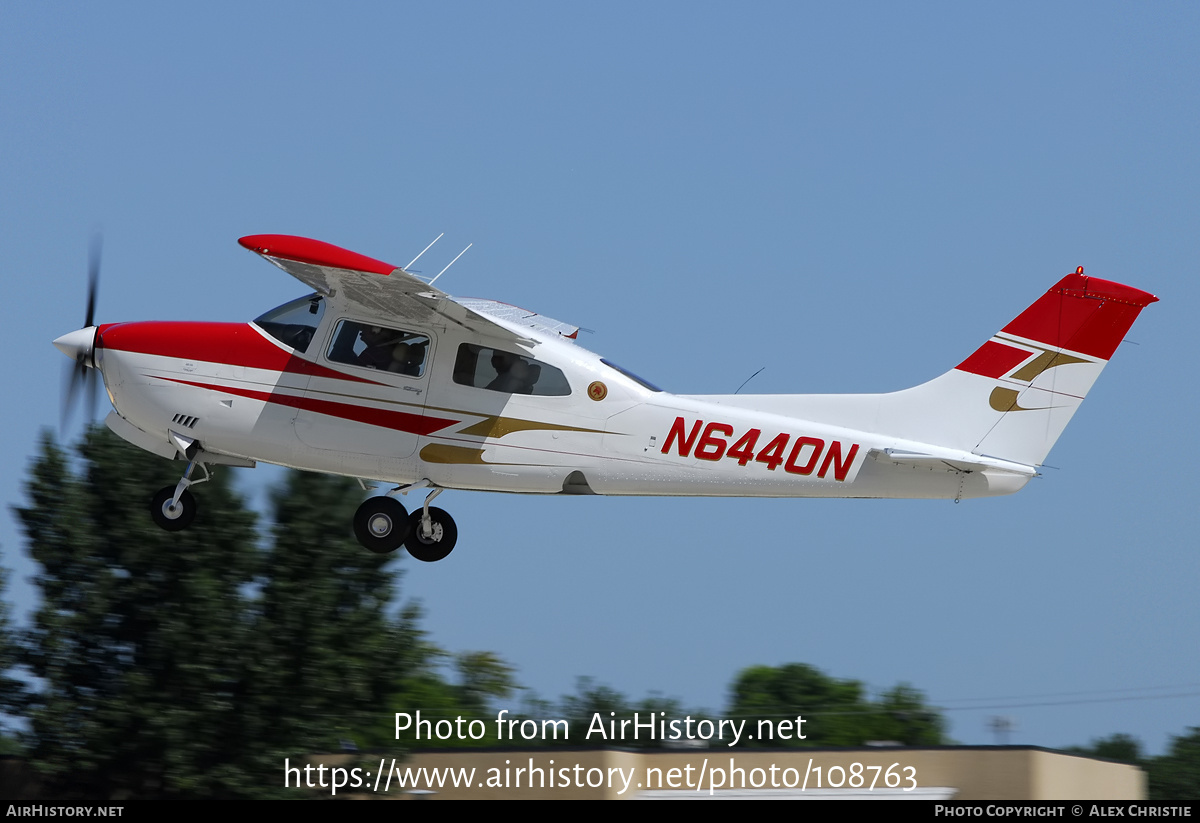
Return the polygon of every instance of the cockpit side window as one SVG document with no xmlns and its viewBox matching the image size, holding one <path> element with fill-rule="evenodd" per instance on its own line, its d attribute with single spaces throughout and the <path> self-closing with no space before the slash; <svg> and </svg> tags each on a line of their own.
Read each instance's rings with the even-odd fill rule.
<svg viewBox="0 0 1200 823">
<path fill-rule="evenodd" d="M 302 353 L 306 352 L 323 315 L 325 304 L 321 296 L 314 294 L 291 301 L 263 314 L 253 322 L 281 343 Z"/>
<path fill-rule="evenodd" d="M 348 320 L 338 322 L 327 356 L 331 361 L 400 374 L 419 378 L 424 372 L 430 341 L 429 337 L 419 333 Z"/>
<path fill-rule="evenodd" d="M 569 384 L 563 372 L 555 367 L 527 356 L 466 343 L 460 345 L 454 367 L 453 380 L 457 384 L 506 393 L 545 396 L 566 396 L 571 393 Z"/>
</svg>

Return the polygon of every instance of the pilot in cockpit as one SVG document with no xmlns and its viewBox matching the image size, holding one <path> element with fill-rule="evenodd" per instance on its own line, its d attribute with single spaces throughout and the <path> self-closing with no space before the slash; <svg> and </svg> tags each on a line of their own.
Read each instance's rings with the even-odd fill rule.
<svg viewBox="0 0 1200 823">
<path fill-rule="evenodd" d="M 398 342 L 391 351 L 391 363 L 386 367 L 389 371 L 409 376 L 420 376 L 425 354 L 425 346 L 420 342 L 410 342 Z"/>
<path fill-rule="evenodd" d="M 360 338 L 367 347 L 355 357 L 357 365 L 383 370 L 389 370 L 393 362 L 393 350 L 404 333 L 398 331 L 375 326 L 361 328 Z"/>
</svg>

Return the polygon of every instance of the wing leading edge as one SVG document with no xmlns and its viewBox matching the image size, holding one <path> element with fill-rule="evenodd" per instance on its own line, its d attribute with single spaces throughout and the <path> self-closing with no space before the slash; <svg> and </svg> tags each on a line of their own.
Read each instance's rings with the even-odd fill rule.
<svg viewBox="0 0 1200 823">
<path fill-rule="evenodd" d="M 531 344 L 536 342 L 522 333 L 525 328 L 574 339 L 579 328 L 516 307 L 490 300 L 454 298 L 399 267 L 325 242 L 289 235 L 254 235 L 240 238 L 239 244 L 261 256 L 315 290 L 328 296 L 335 294 L 373 314 L 420 323 L 449 321 L 482 335 Z"/>
</svg>

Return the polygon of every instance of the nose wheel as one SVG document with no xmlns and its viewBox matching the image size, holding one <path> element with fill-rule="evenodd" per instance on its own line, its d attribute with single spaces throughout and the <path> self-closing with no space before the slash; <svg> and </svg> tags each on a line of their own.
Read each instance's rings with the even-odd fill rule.
<svg viewBox="0 0 1200 823">
<path fill-rule="evenodd" d="M 359 542 L 370 551 L 380 554 L 390 553 L 403 545 L 410 532 L 410 520 L 406 509 L 400 502 L 390 497 L 372 497 L 363 502 L 357 510 L 354 520 L 354 532 Z"/>
<path fill-rule="evenodd" d="M 162 488 L 153 497 L 150 506 L 151 517 L 160 528 L 169 531 L 181 531 L 190 526 L 196 516 L 197 505 L 193 496 L 187 489 L 192 485 L 210 480 L 210 475 L 206 466 L 191 459 L 184 475 L 176 485 Z M 200 466 L 205 476 L 194 481 L 191 476 L 196 464 Z"/>
<path fill-rule="evenodd" d="M 197 507 L 194 497 L 190 492 L 185 490 L 175 499 L 176 488 L 171 485 L 160 490 L 153 498 L 150 507 L 151 514 L 154 521 L 160 528 L 169 531 L 180 531 L 187 528 L 195 518 Z"/>
</svg>

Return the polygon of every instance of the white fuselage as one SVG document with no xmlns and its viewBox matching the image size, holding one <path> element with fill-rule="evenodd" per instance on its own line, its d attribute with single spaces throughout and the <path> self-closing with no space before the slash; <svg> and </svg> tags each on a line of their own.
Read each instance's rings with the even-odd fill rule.
<svg viewBox="0 0 1200 823">
<path fill-rule="evenodd" d="M 744 398 L 679 396 L 651 389 L 601 361 L 600 357 L 559 336 L 513 326 L 526 342 L 517 353 L 563 374 L 570 393 L 548 396 L 498 391 L 471 384 L 461 376 L 461 347 L 481 344 L 479 335 L 448 323 L 427 327 L 405 323 L 405 332 L 428 338 L 422 373 L 409 375 L 332 360 L 331 341 L 339 321 L 389 323 L 330 299 L 303 355 L 253 324 L 136 323 L 101 326 L 96 357 L 116 412 L 109 425 L 128 440 L 165 456 L 176 454 L 172 433 L 199 443 L 208 462 L 262 462 L 402 484 L 425 480 L 436 487 L 510 492 L 701 496 L 965 498 L 1012 493 L 1033 474 L 995 460 L 995 469 L 979 469 L 979 454 L 744 407 Z M 974 471 L 954 467 L 957 458 L 974 464 Z M 896 459 L 897 454 L 921 454 L 919 462 Z"/>
</svg>

